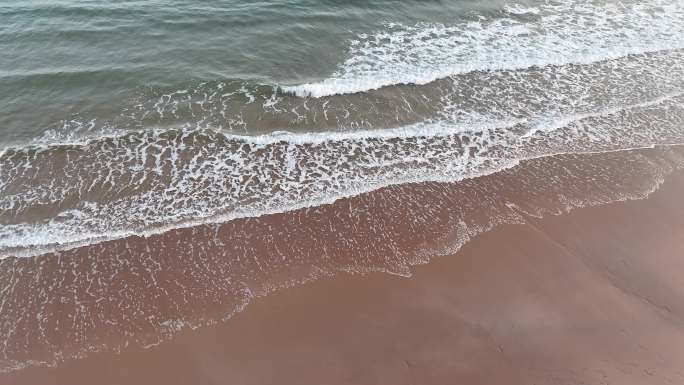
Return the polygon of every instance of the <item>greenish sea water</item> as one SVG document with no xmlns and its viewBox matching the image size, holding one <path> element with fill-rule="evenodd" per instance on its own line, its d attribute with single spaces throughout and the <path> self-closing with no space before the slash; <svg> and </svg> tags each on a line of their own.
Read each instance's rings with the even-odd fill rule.
<svg viewBox="0 0 684 385">
<path fill-rule="evenodd" d="M 82 114 L 84 119 L 113 116 L 140 92 L 182 89 L 206 82 L 241 80 L 264 84 L 299 83 L 326 78 L 345 57 L 349 41 L 360 33 L 372 33 L 383 28 L 388 23 L 447 23 L 502 11 L 502 2 L 450 1 L 329 1 L 325 0 L 267 1 L 74 1 L 29 1 L 0 1 L 0 130 L 5 140 L 24 141 L 76 114 Z"/>
</svg>

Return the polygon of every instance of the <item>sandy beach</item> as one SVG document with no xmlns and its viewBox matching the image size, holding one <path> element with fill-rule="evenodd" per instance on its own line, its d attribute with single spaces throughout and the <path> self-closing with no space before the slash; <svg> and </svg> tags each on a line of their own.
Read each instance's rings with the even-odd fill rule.
<svg viewBox="0 0 684 385">
<path fill-rule="evenodd" d="M 180 0 L 166 2 L 59 0 L 0 2 L 0 374 L 0 385 L 336 385 L 473 385 L 647 385 L 684 384 L 684 0 L 507 0 L 373 1 L 301 0 L 248 2 L 237 0 Z"/>
<path fill-rule="evenodd" d="M 675 170 L 649 198 L 574 209 L 564 215 L 526 216 L 519 224 L 504 224 L 476 236 L 454 254 L 433 258 L 428 264 L 411 267 L 411 277 L 379 273 L 361 275 L 343 273 L 253 299 L 249 305 L 230 320 L 195 330 L 183 329 L 170 340 L 145 350 L 134 345 L 123 349 L 121 354 L 97 353 L 81 360 L 67 360 L 55 368 L 33 367 L 0 375 L 4 384 L 260 384 L 283 383 L 314 384 L 496 384 L 684 384 L 684 280 L 679 273 L 684 266 L 684 173 Z M 635 160 L 653 162 L 660 149 L 643 152 L 558 158 L 558 167 L 599 162 L 609 176 L 610 165 L 641 164 Z M 635 186 L 653 187 L 653 173 L 640 175 L 635 166 L 630 178 L 623 179 L 633 193 Z M 473 181 L 481 186 L 506 181 L 503 175 Z M 511 171 L 517 180 L 534 164 L 524 164 Z M 584 189 L 585 196 L 597 198 L 596 191 Z M 558 173 L 547 160 L 542 160 L 551 173 Z M 336 255 L 341 260 L 350 256 Z"/>
</svg>

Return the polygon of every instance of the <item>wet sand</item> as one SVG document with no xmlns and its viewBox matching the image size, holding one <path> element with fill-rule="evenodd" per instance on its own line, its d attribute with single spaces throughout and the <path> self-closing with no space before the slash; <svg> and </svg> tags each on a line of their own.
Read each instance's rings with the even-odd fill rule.
<svg viewBox="0 0 684 385">
<path fill-rule="evenodd" d="M 54 368 L 30 368 L 0 375 L 2 384 L 489 384 L 684 384 L 684 236 L 684 172 L 674 170 L 660 189 L 646 199 L 576 209 L 567 214 L 541 218 L 525 217 L 525 223 L 501 225 L 470 240 L 457 254 L 433 259 L 429 264 L 414 267 L 412 278 L 376 273 L 365 275 L 340 274 L 335 278 L 315 281 L 254 299 L 248 307 L 229 321 L 193 331 L 183 330 L 171 340 L 153 348 L 128 347 L 122 354 L 98 353 L 82 360 L 69 360 Z"/>
</svg>

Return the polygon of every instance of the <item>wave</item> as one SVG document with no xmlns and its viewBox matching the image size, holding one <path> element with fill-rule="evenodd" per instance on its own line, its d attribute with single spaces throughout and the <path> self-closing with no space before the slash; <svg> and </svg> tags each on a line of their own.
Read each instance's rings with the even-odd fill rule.
<svg viewBox="0 0 684 385">
<path fill-rule="evenodd" d="M 12 149 L 6 151 L 0 160 L 0 189 L 3 195 L 0 218 L 5 224 L 0 230 L 0 249 L 3 255 L 31 256 L 52 249 L 139 234 L 153 234 L 177 228 L 286 211 L 328 203 L 390 185 L 430 181 L 456 181 L 492 173 L 512 166 L 523 160 L 554 154 L 610 151 L 659 145 L 684 143 L 684 97 L 681 92 L 630 105 L 581 114 L 459 124 L 446 122 L 423 123 L 397 129 L 338 133 L 279 133 L 251 137 L 229 134 L 214 130 L 146 130 L 108 138 L 91 140 L 75 145 Z"/>
<path fill-rule="evenodd" d="M 575 0 L 562 2 L 548 2 L 539 7 L 527 8 L 514 4 L 507 7 L 508 14 L 491 20 L 484 18 L 449 26 L 444 25 L 422 24 L 412 26 L 388 24 L 385 30 L 370 34 L 359 34 L 355 40 L 350 41 L 347 58 L 331 76 L 320 81 L 296 85 L 281 85 L 282 91 L 302 97 L 317 97 L 364 92 L 392 85 L 407 84 L 421 85 L 454 75 L 478 71 L 506 70 L 555 65 L 585 64 L 643 53 L 684 48 L 684 3 L 661 0 L 652 0 L 627 4 L 621 2 L 601 4 Z"/>
<path fill-rule="evenodd" d="M 684 49 L 631 56 L 584 65 L 570 65 L 509 71 L 505 70 L 457 75 L 427 84 L 408 87 L 397 86 L 383 91 L 315 98 L 301 98 L 278 92 L 275 87 L 237 79 L 185 84 L 181 88 L 153 89 L 141 93 L 122 107 L 119 114 L 110 117 L 105 114 L 90 115 L 84 111 L 53 126 L 28 142 L 7 142 L 0 144 L 0 152 L 7 148 L 81 143 L 87 140 L 123 135 L 129 132 L 161 128 L 210 128 L 231 133 L 256 136 L 278 131 L 339 133 L 405 127 L 426 121 L 473 121 L 473 115 L 487 117 L 479 120 L 508 120 L 512 117 L 533 119 L 538 116 L 567 115 L 577 112 L 602 109 L 605 104 L 627 105 L 680 90 L 684 85 Z"/>
<path fill-rule="evenodd" d="M 584 65 L 575 64 L 460 74 L 421 86 L 399 87 L 359 94 L 306 99 L 278 93 L 268 86 L 231 82 L 204 83 L 174 91 L 162 90 L 134 101 L 115 118 L 103 122 L 100 116 L 70 120 L 29 144 L 4 147 L 0 154 L 0 256 L 24 256 L 137 234 L 153 234 L 179 227 L 257 216 L 319 205 L 393 184 L 426 181 L 457 181 L 502 170 L 526 159 L 555 154 L 598 152 L 684 143 L 684 49 L 623 57 Z"/>
</svg>

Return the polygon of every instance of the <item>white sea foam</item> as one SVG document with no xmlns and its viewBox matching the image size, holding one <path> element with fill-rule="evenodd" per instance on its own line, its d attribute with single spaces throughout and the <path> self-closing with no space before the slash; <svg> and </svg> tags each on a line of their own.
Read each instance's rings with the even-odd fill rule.
<svg viewBox="0 0 684 385">
<path fill-rule="evenodd" d="M 431 181 L 455 181 L 487 174 L 515 165 L 521 160 L 567 152 L 608 151 L 682 142 L 682 93 L 676 93 L 631 105 L 583 114 L 455 124 L 443 121 L 387 130 L 335 133 L 292 133 L 247 137 L 208 130 L 142 131 L 104 140 L 91 140 L 70 151 L 69 164 L 52 166 L 52 148 L 18 150 L 10 157 L 19 163 L 0 178 L 0 187 L 30 184 L 36 168 L 48 173 L 57 166 L 61 174 L 45 184 L 6 194 L 0 203 L 3 211 L 21 214 L 45 203 L 59 208 L 59 215 L 28 223 L 8 224 L 0 228 L 0 249 L 4 255 L 30 256 L 40 252 L 125 236 L 158 233 L 169 229 L 257 216 L 323 204 L 394 184 Z"/>
<path fill-rule="evenodd" d="M 350 43 L 347 58 L 330 77 L 320 81 L 298 85 L 288 85 L 280 87 L 286 92 L 301 96 L 318 97 L 363 92 L 397 84 L 424 84 L 453 75 L 479 71 L 526 68 L 540 66 L 589 63 L 631 55 L 684 48 L 684 1 L 651 0 L 626 4 L 621 2 L 601 4 L 578 0 L 559 2 L 548 2 L 538 8 L 527 8 L 514 4 L 505 7 L 511 17 L 465 22 L 456 25 L 424 24 L 405 26 L 390 23 L 385 30 L 369 35 L 362 34 Z M 536 17 L 519 19 L 516 15 L 532 15 Z"/>
<path fill-rule="evenodd" d="M 532 7 L 526 6 L 516 3 L 513 4 L 508 4 L 504 6 L 504 10 L 509 13 L 516 15 L 530 15 L 528 14 L 537 15 L 541 12 L 539 7 Z"/>
</svg>

